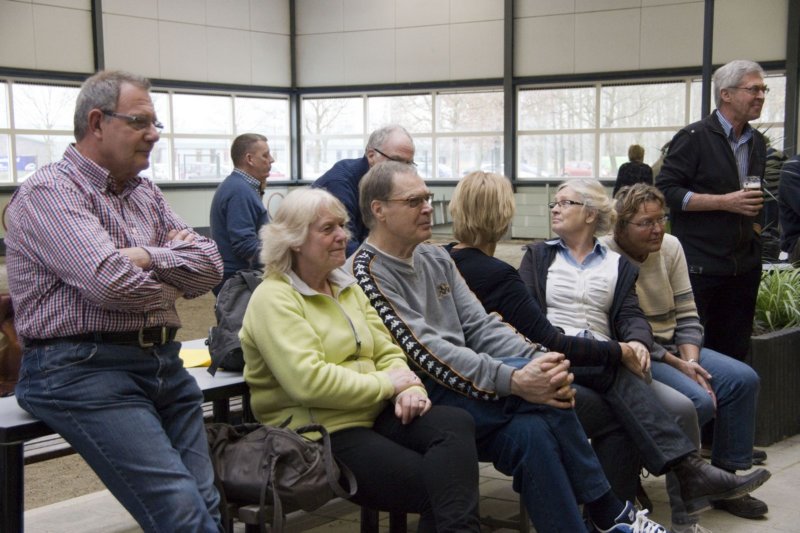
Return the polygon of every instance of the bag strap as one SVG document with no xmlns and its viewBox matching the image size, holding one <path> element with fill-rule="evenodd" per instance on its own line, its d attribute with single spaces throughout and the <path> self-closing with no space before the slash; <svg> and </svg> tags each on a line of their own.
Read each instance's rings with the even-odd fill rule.
<svg viewBox="0 0 800 533">
<path fill-rule="evenodd" d="M 278 455 L 272 455 L 270 459 L 269 470 L 269 475 L 262 485 L 260 493 L 258 516 L 259 527 L 260 533 L 267 533 L 266 526 L 266 518 L 264 514 L 266 502 L 266 496 L 270 486 L 272 487 L 273 501 L 273 517 L 271 533 L 283 533 L 285 519 L 280 496 L 274 486 L 274 480 L 276 477 L 276 470 Z"/>
<path fill-rule="evenodd" d="M 221 452 L 220 446 L 212 447 L 211 441 L 209 443 L 209 455 L 211 459 L 214 476 L 214 485 L 218 492 L 220 498 L 219 507 L 222 522 L 223 522 L 226 532 L 228 524 L 232 524 L 232 517 L 230 516 L 228 503 L 224 489 L 218 472 L 217 463 L 218 456 Z"/>
<path fill-rule="evenodd" d="M 332 452 L 329 433 L 324 426 L 317 424 L 310 424 L 295 429 L 298 434 L 310 432 L 317 432 L 322 435 L 323 453 L 323 457 L 328 483 L 334 493 L 339 497 L 347 499 L 351 498 L 357 492 L 357 482 L 353 473 L 344 463 L 337 462 L 340 472 L 345 478 L 348 484 L 349 491 L 344 489 L 340 484 L 334 472 L 334 458 Z"/>
</svg>

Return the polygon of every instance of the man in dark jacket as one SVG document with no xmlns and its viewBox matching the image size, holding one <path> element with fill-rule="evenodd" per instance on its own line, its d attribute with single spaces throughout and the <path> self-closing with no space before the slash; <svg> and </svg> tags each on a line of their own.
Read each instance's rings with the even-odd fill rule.
<svg viewBox="0 0 800 533">
<path fill-rule="evenodd" d="M 389 125 L 374 131 L 370 136 L 362 158 L 341 160 L 314 182 L 313 187 L 326 189 L 343 203 L 348 212 L 349 218 L 348 227 L 351 235 L 347 245 L 346 253 L 349 257 L 366 238 L 368 231 L 362 220 L 359 204 L 359 183 L 368 170 L 378 163 L 385 161 L 393 161 L 415 165 L 414 160 L 415 147 L 411 135 L 400 125 Z"/>
<path fill-rule="evenodd" d="M 800 155 L 796 155 L 784 163 L 780 176 L 779 191 L 779 211 L 781 227 L 781 250 L 788 253 L 790 262 L 800 261 L 800 248 L 797 244 L 800 233 Z"/>
<path fill-rule="evenodd" d="M 671 212 L 672 232 L 680 240 L 687 258 L 691 283 L 701 320 L 705 329 L 705 346 L 743 361 L 747 355 L 761 270 L 761 253 L 760 238 L 763 197 L 761 190 L 744 190 L 748 175 L 763 179 L 766 156 L 766 145 L 763 135 L 749 125 L 749 121 L 759 118 L 768 88 L 764 84 L 764 72 L 758 64 L 747 60 L 735 60 L 717 69 L 713 78 L 717 110 L 704 119 L 685 127 L 674 136 L 655 185 L 664 193 Z"/>
</svg>

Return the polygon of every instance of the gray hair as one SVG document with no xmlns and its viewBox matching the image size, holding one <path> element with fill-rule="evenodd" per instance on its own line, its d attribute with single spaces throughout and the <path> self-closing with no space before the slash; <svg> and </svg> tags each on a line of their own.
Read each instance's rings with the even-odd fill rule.
<svg viewBox="0 0 800 533">
<path fill-rule="evenodd" d="M 765 73 L 762 67 L 755 61 L 739 59 L 730 62 L 717 69 L 713 75 L 713 81 L 715 102 L 718 109 L 721 104 L 721 91 L 726 88 L 737 87 L 744 77 L 751 74 L 758 74 L 763 78 Z"/>
<path fill-rule="evenodd" d="M 112 112 L 116 110 L 121 86 L 126 83 L 145 90 L 149 90 L 151 86 L 150 81 L 145 77 L 123 71 L 99 71 L 84 82 L 77 98 L 74 116 L 74 134 L 76 141 L 81 141 L 89 132 L 88 114 L 91 110 L 96 109 Z"/>
<path fill-rule="evenodd" d="M 615 208 L 603 185 L 597 180 L 589 178 L 574 178 L 559 185 L 556 192 L 569 188 L 578 194 L 581 198 L 584 204 L 583 209 L 591 209 L 595 210 L 597 217 L 597 221 L 594 234 L 596 236 L 601 236 L 610 233 L 614 227 L 616 221 L 617 215 Z"/>
<path fill-rule="evenodd" d="M 392 161 L 386 161 L 374 165 L 361 180 L 359 186 L 359 206 L 363 223 L 370 230 L 374 228 L 375 221 L 371 208 L 371 203 L 375 200 L 384 201 L 389 199 L 393 189 L 395 174 L 416 174 L 416 168 L 410 164 Z"/>
<path fill-rule="evenodd" d="M 387 141 L 394 133 L 399 132 L 406 136 L 414 149 L 414 143 L 412 137 L 404 127 L 397 124 L 392 124 L 380 128 L 372 132 L 368 140 L 365 150 L 365 153 L 371 149 L 376 149 L 381 150 Z"/>
<path fill-rule="evenodd" d="M 306 240 L 310 226 L 326 211 L 342 220 L 344 226 L 348 220 L 347 210 L 338 199 L 323 189 L 303 187 L 292 191 L 282 200 L 273 219 L 261 228 L 259 233 L 262 247 L 259 260 L 264 264 L 265 276 L 277 273 L 288 273 L 293 267 L 292 249 L 301 246 Z M 349 232 L 345 229 L 349 240 Z"/>
</svg>

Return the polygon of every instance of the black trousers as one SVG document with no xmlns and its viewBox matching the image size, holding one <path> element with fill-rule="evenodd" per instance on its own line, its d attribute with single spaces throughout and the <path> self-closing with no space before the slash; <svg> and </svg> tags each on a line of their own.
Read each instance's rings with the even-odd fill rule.
<svg viewBox="0 0 800 533">
<path fill-rule="evenodd" d="M 394 406 L 390 405 L 376 420 L 373 428 L 351 428 L 331 433 L 333 455 L 352 470 L 358 483 L 358 489 L 352 500 L 361 505 L 384 511 L 420 513 L 419 532 L 480 532 L 479 516 L 478 465 L 473 418 L 465 410 L 444 406 L 435 406 L 425 415 L 404 426 L 394 414 Z"/>
<path fill-rule="evenodd" d="M 756 302 L 761 275 L 761 268 L 736 276 L 725 276 L 690 274 L 690 279 L 700 319 L 705 331 L 705 347 L 742 361 L 746 359 L 749 349 Z"/>
</svg>

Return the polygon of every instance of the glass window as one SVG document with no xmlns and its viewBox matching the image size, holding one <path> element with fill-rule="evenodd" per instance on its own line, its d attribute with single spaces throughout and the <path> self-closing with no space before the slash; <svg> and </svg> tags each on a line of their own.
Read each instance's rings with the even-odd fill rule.
<svg viewBox="0 0 800 533">
<path fill-rule="evenodd" d="M 596 90 L 592 87 L 576 88 L 521 90 L 518 96 L 518 129 L 523 130 L 555 130 L 591 128 L 595 127 L 596 108 Z"/>
<path fill-rule="evenodd" d="M 75 87 L 67 87 L 18 83 L 13 85 L 14 127 L 21 129 L 54 130 L 73 131 L 75 104 L 79 89 Z"/>
<path fill-rule="evenodd" d="M 503 174 L 503 147 L 502 136 L 477 136 L 441 137 L 437 139 L 437 151 L 438 157 L 437 178 L 459 179 L 470 172 L 477 170 L 481 170 Z"/>
<path fill-rule="evenodd" d="M 227 138 L 212 139 L 208 138 L 174 138 L 174 148 L 177 176 L 177 180 L 220 180 L 229 174 L 233 166 L 229 155 L 231 140 Z"/>
<path fill-rule="evenodd" d="M 594 166 L 594 134 L 566 134 L 528 135 L 519 137 L 519 164 L 520 168 L 519 177 L 541 177 L 548 178 L 573 177 L 596 177 Z"/>
<path fill-rule="evenodd" d="M 9 161 L 10 153 L 9 145 L 10 139 L 10 135 L 0 134 L 0 183 L 7 183 L 12 181 L 13 175 Z"/>
<path fill-rule="evenodd" d="M 412 134 L 421 133 L 430 133 L 432 129 L 432 106 L 433 96 L 429 93 L 419 95 L 385 96 L 374 96 L 368 98 L 368 114 L 369 118 L 368 133 L 388 124 L 400 124 Z"/>
<path fill-rule="evenodd" d="M 233 134 L 232 100 L 230 96 L 203 95 L 189 94 L 173 94 L 174 132 L 182 134 Z"/>
<path fill-rule="evenodd" d="M 8 85 L 5 83 L 0 83 L 0 128 L 9 128 L 8 115 Z"/>
<path fill-rule="evenodd" d="M 436 100 L 437 112 L 436 130 L 440 132 L 468 132 L 503 131 L 503 92 L 495 92 L 467 93 L 454 93 L 438 95 Z"/>
<path fill-rule="evenodd" d="M 600 128 L 643 127 L 657 127 L 662 126 L 679 127 L 684 124 L 685 112 L 685 83 L 660 83 L 658 84 L 615 86 L 605 86 L 601 90 Z"/>
<path fill-rule="evenodd" d="M 162 134 L 169 134 L 172 130 L 172 123 L 170 115 L 169 94 L 161 92 L 151 92 L 151 99 L 153 103 L 158 120 L 164 125 L 164 129 L 162 130 Z"/>
<path fill-rule="evenodd" d="M 338 160 L 361 158 L 364 154 L 364 138 L 356 138 L 319 137 L 314 139 L 305 138 L 303 144 L 303 179 L 316 179 L 333 166 Z"/>
<path fill-rule="evenodd" d="M 363 137 L 364 133 L 363 100 L 359 97 L 353 98 L 330 98 L 304 99 L 302 107 L 303 117 L 303 130 L 305 134 L 310 136 L 319 135 L 328 135 L 341 134 L 358 135 Z"/>
<path fill-rule="evenodd" d="M 645 150 L 644 163 L 651 165 L 661 156 L 660 148 L 672 139 L 675 131 L 665 131 L 663 132 L 621 132 L 605 133 L 600 135 L 600 178 L 616 178 L 619 167 L 624 163 L 628 162 L 628 149 L 630 145 L 637 144 L 641 145 Z"/>
<path fill-rule="evenodd" d="M 17 181 L 23 181 L 39 168 L 47 164 L 60 160 L 68 145 L 74 141 L 74 135 L 42 135 L 16 134 L 16 159 Z"/>
<path fill-rule="evenodd" d="M 162 138 L 154 147 L 150 154 L 150 167 L 139 174 L 155 181 L 167 181 L 172 179 L 173 171 L 171 161 L 169 145 L 168 141 Z"/>
<path fill-rule="evenodd" d="M 275 99 L 244 97 L 235 97 L 235 116 L 236 134 L 249 133 L 259 133 L 271 139 L 276 136 L 289 136 L 289 114 L 288 99 Z"/>
</svg>

